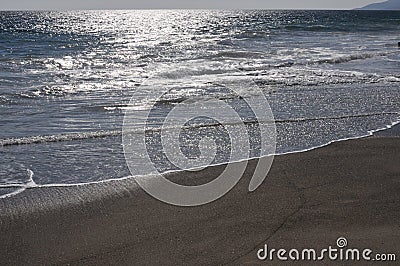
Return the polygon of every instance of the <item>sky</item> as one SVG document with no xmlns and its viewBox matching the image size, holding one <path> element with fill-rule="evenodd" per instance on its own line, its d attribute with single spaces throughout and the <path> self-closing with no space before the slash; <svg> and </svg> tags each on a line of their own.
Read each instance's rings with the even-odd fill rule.
<svg viewBox="0 0 400 266">
<path fill-rule="evenodd" d="M 195 9 L 199 8 L 208 9 L 350 9 L 363 6 L 375 2 L 381 2 L 384 0 L 294 0 L 0 0 L 0 10 L 68 10 L 91 9 L 162 9 L 191 8 Z"/>
</svg>

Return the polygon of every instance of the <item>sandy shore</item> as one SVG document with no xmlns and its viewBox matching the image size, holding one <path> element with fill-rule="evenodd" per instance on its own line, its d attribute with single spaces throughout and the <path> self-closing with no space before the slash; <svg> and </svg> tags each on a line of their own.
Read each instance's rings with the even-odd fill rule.
<svg viewBox="0 0 400 266">
<path fill-rule="evenodd" d="M 244 176 L 236 187 L 222 199 L 204 206 L 191 208 L 174 207 L 157 201 L 139 189 L 132 180 L 77 187 L 30 189 L 12 198 L 0 200 L 0 265 L 76 264 L 150 265 L 195 264 L 209 265 L 226 264 L 268 264 L 257 260 L 257 250 L 265 244 L 275 248 L 312 248 L 321 249 L 335 244 L 338 237 L 343 236 L 347 238 L 350 247 L 369 248 L 377 252 L 396 253 L 399 261 L 400 252 L 400 137 L 375 137 L 337 143 L 305 153 L 277 156 L 268 177 L 258 190 L 252 193 L 246 191 L 256 162 L 251 161 Z M 205 181 L 223 169 L 222 166 L 208 168 L 198 173 L 180 173 L 170 177 L 177 180 L 190 178 L 199 182 Z"/>
</svg>

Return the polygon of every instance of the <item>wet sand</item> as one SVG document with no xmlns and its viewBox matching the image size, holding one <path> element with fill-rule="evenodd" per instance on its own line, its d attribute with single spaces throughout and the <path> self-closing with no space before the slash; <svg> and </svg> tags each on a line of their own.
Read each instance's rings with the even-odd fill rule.
<svg viewBox="0 0 400 266">
<path fill-rule="evenodd" d="M 320 249 L 335 245 L 337 237 L 347 237 L 349 247 L 369 248 L 377 252 L 396 253 L 399 260 L 400 251 L 400 138 L 384 136 L 340 142 L 305 153 L 276 156 L 271 170 L 263 184 L 253 193 L 246 191 L 256 163 L 251 160 L 244 176 L 236 187 L 220 200 L 204 206 L 188 208 L 167 205 L 154 199 L 138 188 L 133 180 L 129 180 L 77 187 L 30 189 L 14 197 L 0 200 L 0 264 L 9 265 L 77 264 L 96 265 L 102 264 L 123 265 L 176 265 L 265 264 L 272 262 L 258 262 L 257 250 L 266 244 L 275 248 L 313 248 Z M 189 179 L 196 183 L 206 182 L 223 169 L 223 165 L 209 168 L 197 173 L 184 173 L 174 174 L 169 177 L 178 182 Z"/>
</svg>

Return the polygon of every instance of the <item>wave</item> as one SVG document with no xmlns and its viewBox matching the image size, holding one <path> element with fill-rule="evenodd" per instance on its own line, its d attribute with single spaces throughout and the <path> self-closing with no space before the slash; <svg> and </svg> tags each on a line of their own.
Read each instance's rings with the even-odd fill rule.
<svg viewBox="0 0 400 266">
<path fill-rule="evenodd" d="M 60 187 L 77 187 L 84 186 L 107 183 L 115 182 L 119 182 L 137 177 L 139 176 L 127 176 L 119 178 L 107 179 L 99 181 L 87 182 L 83 183 L 67 184 L 43 184 L 43 185 L 35 183 L 33 179 L 33 172 L 29 169 L 27 169 L 29 180 L 25 183 L 19 183 L 1 184 L 0 189 L 15 189 L 14 191 L 1 195 L 0 194 L 0 199 L 10 198 L 23 192 L 27 189 L 43 188 Z M 360 135 L 341 139 L 333 140 L 310 148 L 281 153 L 274 154 L 274 156 L 280 156 L 290 154 L 301 153 L 311 151 L 316 149 L 325 147 L 334 143 L 343 141 L 359 139 L 371 136 L 378 132 L 390 129 L 396 125 L 400 124 L 400 120 L 392 123 L 391 124 L 381 128 L 370 130 L 365 134 Z M 184 169 L 180 170 L 175 170 L 163 173 L 166 174 L 194 170 L 196 169 Z M 272 156 L 270 155 L 266 155 L 261 157 L 249 158 L 240 161 L 246 161 L 254 159 L 259 159 L 263 157 Z M 230 163 L 236 163 L 234 162 L 223 162 L 225 163 L 215 164 L 211 166 L 224 165 Z"/>
<path fill-rule="evenodd" d="M 324 24 L 326 25 L 319 24 L 309 25 L 311 24 L 283 25 L 274 28 L 279 29 L 287 31 L 294 31 L 317 32 L 374 32 L 379 32 L 391 30 L 396 30 L 396 27 L 394 23 L 384 23 L 386 24 L 379 23 L 375 23 L 362 21 L 362 23 L 350 23 L 352 24 L 345 23 L 343 24 L 335 22 Z"/>
<path fill-rule="evenodd" d="M 239 50 L 235 51 L 231 50 L 232 51 L 220 51 L 212 55 L 204 56 L 198 58 L 201 59 L 219 59 L 224 58 L 237 59 L 241 59 L 258 58 L 264 56 L 265 54 L 264 52 L 252 51 L 247 51 Z"/>
<path fill-rule="evenodd" d="M 117 136 L 121 135 L 121 131 L 114 130 L 116 131 L 108 131 L 86 132 L 78 133 L 60 134 L 56 135 L 38 136 L 34 136 L 14 138 L 0 139 L 0 146 L 8 146 L 19 145 L 36 144 L 41 143 L 58 142 L 89 139 L 109 137 L 113 136 Z"/>
<path fill-rule="evenodd" d="M 0 147 L 20 145 L 38 144 L 42 143 L 61 142 L 79 140 L 102 138 L 120 136 L 124 133 L 119 130 L 112 130 L 110 131 L 86 132 L 41 136 L 35 136 L 14 138 L 0 139 Z M 337 116 L 315 117 L 304 117 L 289 119 L 277 119 L 273 121 L 266 121 L 250 119 L 242 122 L 247 125 L 259 123 L 295 123 L 311 121 L 336 120 L 356 118 L 392 115 L 400 116 L 400 113 L 396 112 L 382 112 L 380 113 L 376 113 L 356 114 Z M 227 123 L 221 124 L 217 123 L 197 124 L 188 126 L 162 127 L 150 127 L 146 130 L 155 132 L 167 129 L 195 129 L 225 126 L 232 126 L 240 124 L 236 122 L 234 123 Z M 127 133 L 133 133 L 140 134 L 144 131 L 133 131 Z"/>
<path fill-rule="evenodd" d="M 296 66 L 308 66 L 326 64 L 340 64 L 349 62 L 357 60 L 368 59 L 376 57 L 385 56 L 398 53 L 397 49 L 396 51 L 384 52 L 376 52 L 360 53 L 340 56 L 329 58 L 301 61 L 297 62 L 293 61 L 281 62 L 283 63 L 264 65 L 256 68 L 248 67 L 250 68 L 242 67 L 238 69 L 245 71 L 262 70 L 274 68 L 286 68 Z"/>
<path fill-rule="evenodd" d="M 374 53 L 367 53 L 353 54 L 351 55 L 338 57 L 334 58 L 317 60 L 313 62 L 307 63 L 310 64 L 337 64 L 363 59 L 367 59 L 380 56 L 386 56 L 394 53 L 396 52 L 376 52 Z"/>
<path fill-rule="evenodd" d="M 307 31 L 328 31 L 335 30 L 339 29 L 337 27 L 333 27 L 326 25 L 287 25 L 282 27 L 284 28 L 284 29 L 292 31 L 302 31 L 300 30 Z"/>
<path fill-rule="evenodd" d="M 400 117 L 400 113 L 396 112 L 384 112 L 380 113 L 376 113 L 358 114 L 349 115 L 337 116 L 315 117 L 316 118 L 300 118 L 281 120 L 275 120 L 275 123 L 280 123 L 299 122 L 314 121 L 333 120 L 347 119 L 352 118 L 371 117 L 377 116 L 392 115 L 399 115 Z"/>
</svg>

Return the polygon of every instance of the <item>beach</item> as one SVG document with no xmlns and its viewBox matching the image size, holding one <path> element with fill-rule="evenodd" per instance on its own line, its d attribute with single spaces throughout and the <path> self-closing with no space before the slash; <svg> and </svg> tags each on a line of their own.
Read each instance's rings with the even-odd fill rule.
<svg viewBox="0 0 400 266">
<path fill-rule="evenodd" d="M 312 248 L 321 249 L 335 244 L 338 237 L 346 237 L 349 247 L 368 248 L 377 252 L 398 253 L 400 249 L 400 215 L 399 211 L 400 203 L 400 138 L 396 136 L 382 136 L 339 142 L 307 152 L 276 156 L 271 170 L 263 184 L 253 193 L 246 191 L 256 163 L 255 159 L 250 161 L 245 174 L 236 187 L 221 199 L 206 205 L 188 208 L 171 206 L 158 201 L 137 187 L 133 179 L 73 187 L 62 187 L 29 189 L 13 197 L 0 200 L 1 263 L 17 265 L 77 264 L 96 265 L 100 264 L 119 265 L 219 265 L 268 264 L 257 259 L 257 251 L 266 244 L 276 248 Z M 215 166 L 196 172 L 172 174 L 168 177 L 176 182 L 180 180 L 203 182 L 223 170 L 224 166 Z"/>
<path fill-rule="evenodd" d="M 312 249 L 319 251 L 345 244 L 346 248 L 371 249 L 373 255 L 400 255 L 400 192 L 400 94 L 399 11 L 307 10 L 114 10 L 38 11 L 0 11 L 0 265 L 231 265 L 278 264 L 277 250 Z M 184 198 L 167 187 L 159 187 L 164 200 L 187 206 L 201 205 L 224 193 L 215 193 L 220 181 L 240 180 L 233 189 L 216 201 L 196 207 L 180 207 L 166 204 L 147 194 L 144 190 L 158 173 L 179 185 L 198 186 L 216 179 L 226 169 L 232 170 L 228 180 L 220 179 L 202 191 L 201 200 L 196 188 L 184 189 Z M 326 257 L 319 263 L 330 264 L 356 263 Z M 267 248 L 276 252 L 274 258 L 260 256 Z M 273 155 L 275 159 L 270 170 L 264 159 Z M 237 168 L 228 166 L 241 166 L 248 162 L 244 175 Z M 307 265 L 309 259 L 299 263 Z"/>
</svg>

